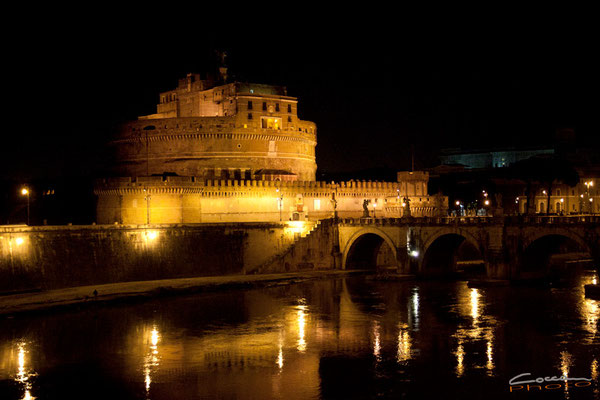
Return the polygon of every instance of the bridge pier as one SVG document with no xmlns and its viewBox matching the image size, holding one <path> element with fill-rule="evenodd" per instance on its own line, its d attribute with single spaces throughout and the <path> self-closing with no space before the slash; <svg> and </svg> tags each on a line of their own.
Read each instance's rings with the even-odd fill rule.
<svg viewBox="0 0 600 400">
<path fill-rule="evenodd" d="M 515 268 L 506 258 L 504 252 L 501 250 L 488 250 L 484 256 L 485 267 L 486 271 L 486 278 L 491 279 L 504 279 L 502 280 L 510 279 L 511 273 L 511 268 Z"/>
</svg>

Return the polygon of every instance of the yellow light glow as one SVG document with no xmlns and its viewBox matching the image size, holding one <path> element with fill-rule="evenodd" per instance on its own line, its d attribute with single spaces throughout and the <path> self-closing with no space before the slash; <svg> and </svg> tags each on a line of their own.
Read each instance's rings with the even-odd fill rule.
<svg viewBox="0 0 600 400">
<path fill-rule="evenodd" d="M 27 195 L 29 192 L 27 188 L 22 188 L 21 193 L 23 195 Z"/>
<path fill-rule="evenodd" d="M 279 347 L 278 357 L 276 363 L 278 365 L 279 369 L 282 369 L 284 364 L 284 361 L 282 348 L 282 344 L 280 342 Z"/>
<path fill-rule="evenodd" d="M 456 352 L 455 353 L 457 359 L 457 363 L 456 372 L 457 376 L 460 377 L 463 375 L 464 371 L 464 360 L 465 352 L 462 344 L 462 340 L 459 340 L 459 341 Z"/>
<path fill-rule="evenodd" d="M 381 354 L 380 356 L 381 351 L 380 334 L 379 330 L 380 332 L 379 324 L 376 320 L 373 327 L 373 353 L 377 361 L 381 361 Z"/>
<path fill-rule="evenodd" d="M 417 290 L 415 288 L 412 299 L 412 310 L 413 316 L 414 330 L 418 330 L 419 328 L 419 295 Z"/>
<path fill-rule="evenodd" d="M 146 237 L 150 240 L 155 240 L 158 236 L 158 232 L 154 231 L 150 231 L 146 232 Z"/>
<path fill-rule="evenodd" d="M 470 296 L 471 300 L 471 314 L 474 323 L 478 322 L 479 316 L 479 296 L 478 289 L 472 287 Z"/>
<path fill-rule="evenodd" d="M 484 204 L 487 205 L 489 205 L 490 201 L 489 203 L 489 200 L 485 200 Z"/>
<path fill-rule="evenodd" d="M 152 381 L 152 373 L 155 371 L 159 364 L 158 347 L 158 343 L 160 342 L 161 338 L 160 334 L 156 326 L 153 326 L 150 332 L 149 343 L 149 350 L 146 354 L 144 358 L 144 364 L 143 368 L 144 374 L 144 381 L 147 394 L 149 393 Z M 146 341 L 148 338 L 146 335 Z"/>
<path fill-rule="evenodd" d="M 297 347 L 298 351 L 303 352 L 305 351 L 307 346 L 305 338 L 306 316 L 305 310 L 308 308 L 304 305 L 299 305 L 297 313 L 298 335 L 298 343 Z"/>
<path fill-rule="evenodd" d="M 596 300 L 588 299 L 584 295 L 581 311 L 582 317 L 585 322 L 586 330 L 592 334 L 592 337 L 595 337 L 598 331 L 598 322 L 600 319 L 600 309 Z M 595 285 L 595 277 L 593 281 Z"/>
<path fill-rule="evenodd" d="M 18 369 L 17 373 L 15 377 L 15 381 L 22 385 L 24 390 L 23 400 L 34 400 L 35 398 L 31 396 L 31 391 L 32 385 L 30 379 L 35 373 L 28 372 L 26 366 L 26 354 L 27 354 L 25 341 L 18 343 L 17 359 Z"/>
<path fill-rule="evenodd" d="M 560 201 L 562 203 L 564 203 L 564 198 L 561 198 Z"/>
<path fill-rule="evenodd" d="M 488 375 L 492 375 L 494 367 L 493 358 L 493 334 L 491 330 L 490 330 L 486 333 L 487 341 L 487 351 L 486 349 L 487 360 L 486 367 Z"/>
<path fill-rule="evenodd" d="M 412 345 L 409 331 L 408 330 L 408 326 L 405 324 L 400 324 L 399 328 L 400 328 L 398 335 L 398 341 L 397 362 L 400 363 L 411 359 L 411 347 Z"/>
<path fill-rule="evenodd" d="M 19 246 L 23 244 L 24 243 L 24 239 L 20 237 L 18 238 L 16 238 L 15 241 L 16 245 Z"/>
<path fill-rule="evenodd" d="M 151 340 L 152 346 L 157 346 L 159 339 L 159 334 L 155 326 L 151 332 Z"/>
<path fill-rule="evenodd" d="M 562 351 L 560 354 L 561 362 L 560 360 L 562 376 L 567 377 L 569 376 L 569 372 L 570 368 L 573 364 L 573 362 L 572 357 L 570 353 L 566 351 Z"/>
</svg>

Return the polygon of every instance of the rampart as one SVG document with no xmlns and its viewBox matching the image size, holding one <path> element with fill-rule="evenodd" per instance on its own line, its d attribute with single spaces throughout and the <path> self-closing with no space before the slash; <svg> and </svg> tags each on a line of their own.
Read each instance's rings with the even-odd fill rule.
<svg viewBox="0 0 600 400">
<path fill-rule="evenodd" d="M 427 216 L 439 216 L 447 211 L 447 197 L 427 195 L 426 182 L 384 182 L 356 181 L 333 183 L 313 181 L 219 180 L 206 180 L 195 177 L 159 176 L 158 177 L 112 178 L 97 180 L 94 193 L 98 196 L 97 222 L 102 224 L 119 223 L 127 224 L 166 223 L 240 222 L 267 221 L 274 222 L 294 220 L 318 220 L 332 217 L 336 212 L 339 217 L 360 217 L 364 215 L 366 199 L 368 212 L 378 217 Z"/>
<path fill-rule="evenodd" d="M 41 289 L 41 290 L 119 282 L 202 276 L 255 273 L 264 270 L 274 270 L 267 265 L 275 260 L 277 255 L 285 254 L 294 243 L 300 240 L 316 227 L 312 223 L 251 223 L 184 225 L 160 225 L 140 226 L 136 225 L 54 226 L 39 227 L 7 226 L 0 228 L 0 292 Z M 304 268 L 330 268 L 334 264 L 314 262 L 303 258 L 281 265 L 282 271 L 292 271 Z"/>
</svg>

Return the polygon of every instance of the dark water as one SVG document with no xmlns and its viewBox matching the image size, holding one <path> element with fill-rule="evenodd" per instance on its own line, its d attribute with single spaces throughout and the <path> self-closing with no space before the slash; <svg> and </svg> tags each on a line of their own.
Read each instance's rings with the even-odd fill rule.
<svg viewBox="0 0 600 400">
<path fill-rule="evenodd" d="M 516 287 L 469 289 L 465 282 L 373 282 L 362 277 L 307 282 L 294 285 L 154 300 L 143 304 L 99 308 L 42 316 L 22 316 L 0 320 L 0 399 L 118 399 L 329 399 L 368 398 L 533 399 L 590 399 L 599 397 L 600 343 L 598 332 L 600 302 L 584 299 L 582 285 L 595 278 L 589 271 L 570 287 L 552 289 Z M 508 380 L 528 371 L 532 378 L 558 376 L 590 378 L 593 383 L 585 388 L 581 381 L 560 382 L 510 393 Z"/>
</svg>

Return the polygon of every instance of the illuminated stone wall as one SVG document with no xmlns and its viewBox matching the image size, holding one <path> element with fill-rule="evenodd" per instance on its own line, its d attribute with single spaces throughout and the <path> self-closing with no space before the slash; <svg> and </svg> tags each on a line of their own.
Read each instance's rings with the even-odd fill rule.
<svg viewBox="0 0 600 400">
<path fill-rule="evenodd" d="M 0 292 L 29 289 L 51 289 L 118 282 L 202 276 L 251 273 L 280 254 L 284 253 L 297 241 L 307 234 L 313 225 L 304 223 L 268 224 L 211 224 L 179 226 L 152 225 L 146 228 L 133 225 L 38 227 L 0 227 Z M 288 270 L 297 270 L 299 266 L 294 263 L 287 265 Z M 316 268 L 329 268 L 329 264 L 312 265 Z"/>
<path fill-rule="evenodd" d="M 219 222 L 247 222 L 303 220 L 317 220 L 333 217 L 334 203 L 339 217 L 363 217 L 363 200 L 369 200 L 368 208 L 370 217 L 400 217 L 408 215 L 408 206 L 412 216 L 432 216 L 445 215 L 448 206 L 446 197 L 427 196 L 425 183 L 387 182 L 342 182 L 338 184 L 321 182 L 282 182 L 270 181 L 206 180 L 189 177 L 141 177 L 108 179 L 99 180 L 96 184 L 95 193 L 98 197 L 97 210 L 97 222 L 103 224 L 121 223 L 126 224 L 160 223 L 165 224 Z M 403 202 L 406 197 L 410 200 L 408 205 Z"/>
</svg>

